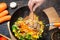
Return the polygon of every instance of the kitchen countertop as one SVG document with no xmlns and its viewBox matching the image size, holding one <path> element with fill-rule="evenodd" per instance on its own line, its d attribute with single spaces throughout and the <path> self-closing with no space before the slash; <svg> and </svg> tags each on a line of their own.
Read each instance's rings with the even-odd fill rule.
<svg viewBox="0 0 60 40">
<path fill-rule="evenodd" d="M 60 1 L 48 0 L 42 5 L 41 5 L 40 9 L 45 9 L 52 6 L 55 8 L 59 16 L 60 16 L 60 4 L 59 6 Z M 7 25 L 6 23 L 8 23 L 6 22 L 2 24 L 0 24 L 0 33 L 6 35 L 8 37 L 10 37 Z M 7 3 L 9 6 L 9 3 L 13 1 L 17 1 L 17 0 L 0 0 L 1 3 L 2 1 Z M 9 10 L 11 16 L 14 10 L 12 11 L 13 10 Z M 22 1 L 23 0 L 19 0 L 18 1 Z M 27 1 L 25 0 L 24 0 L 25 2 Z"/>
</svg>

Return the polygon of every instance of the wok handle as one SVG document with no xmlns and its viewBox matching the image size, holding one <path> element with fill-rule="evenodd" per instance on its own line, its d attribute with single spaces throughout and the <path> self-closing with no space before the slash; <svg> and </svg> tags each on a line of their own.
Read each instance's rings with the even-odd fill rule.
<svg viewBox="0 0 60 40">
<path fill-rule="evenodd" d="M 52 22 L 54 23 L 46 24 L 46 26 L 49 26 L 60 27 L 60 22 Z"/>
<path fill-rule="evenodd" d="M 60 22 L 56 22 L 52 24 L 54 25 L 52 26 L 59 27 L 60 27 Z"/>
</svg>

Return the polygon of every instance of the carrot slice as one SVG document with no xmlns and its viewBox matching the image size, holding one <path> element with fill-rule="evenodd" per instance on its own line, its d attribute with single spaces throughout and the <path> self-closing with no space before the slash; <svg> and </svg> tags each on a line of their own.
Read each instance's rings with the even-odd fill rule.
<svg viewBox="0 0 60 40">
<path fill-rule="evenodd" d="M 27 26 L 23 21 L 20 25 L 22 26 L 20 26 L 23 30 L 24 31 L 31 32 L 35 33 L 35 31 L 34 31 Z"/>
<path fill-rule="evenodd" d="M 4 3 L 0 3 L 0 12 L 4 11 L 7 7 L 7 4 L 3 2 Z"/>
<path fill-rule="evenodd" d="M 5 16 L 0 18 L 0 23 L 7 21 L 11 19 L 11 16 L 9 15 Z"/>
<path fill-rule="evenodd" d="M 0 13 L 0 18 L 8 14 L 8 11 L 6 10 Z"/>
</svg>

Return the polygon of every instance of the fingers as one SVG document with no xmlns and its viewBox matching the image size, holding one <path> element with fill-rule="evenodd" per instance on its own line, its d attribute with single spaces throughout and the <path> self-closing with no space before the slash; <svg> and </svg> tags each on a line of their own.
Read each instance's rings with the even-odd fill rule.
<svg viewBox="0 0 60 40">
<path fill-rule="evenodd" d="M 60 30 L 60 27 L 59 28 Z"/>
<path fill-rule="evenodd" d="M 42 2 L 37 2 L 33 9 L 34 12 L 36 8 L 42 5 L 44 1 L 40 1 Z"/>
<path fill-rule="evenodd" d="M 40 4 L 38 3 L 33 7 L 33 11 L 35 11 L 38 6 L 40 6 Z"/>
<path fill-rule="evenodd" d="M 34 1 L 30 0 L 28 3 L 29 8 L 32 13 L 33 9 Z"/>
</svg>

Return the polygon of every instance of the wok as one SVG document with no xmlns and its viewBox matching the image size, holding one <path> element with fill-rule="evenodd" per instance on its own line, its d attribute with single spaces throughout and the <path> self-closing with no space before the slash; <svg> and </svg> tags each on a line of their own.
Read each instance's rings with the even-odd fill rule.
<svg viewBox="0 0 60 40">
<path fill-rule="evenodd" d="M 18 40 L 17 38 L 12 31 L 12 26 L 16 20 L 20 17 L 24 17 L 23 18 L 29 15 L 30 10 L 29 10 L 28 6 L 24 6 L 20 8 L 15 11 L 12 16 L 10 22 L 10 29 L 15 38 Z M 47 16 L 43 11 L 38 8 L 37 8 L 35 12 L 36 15 L 39 16 L 39 20 L 42 20 L 44 24 L 44 25 L 49 24 L 49 20 Z M 42 35 L 42 38 L 37 39 L 39 40 L 46 40 L 50 39 L 46 37 L 48 37 L 48 34 L 49 26 L 45 26 L 44 29 L 44 31 Z"/>
</svg>

